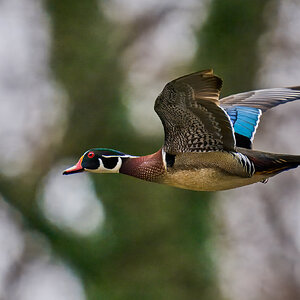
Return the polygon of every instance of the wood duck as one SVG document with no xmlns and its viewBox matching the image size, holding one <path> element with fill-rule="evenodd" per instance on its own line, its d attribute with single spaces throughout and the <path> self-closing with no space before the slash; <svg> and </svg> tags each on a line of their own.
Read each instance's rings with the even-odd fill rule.
<svg viewBox="0 0 300 300">
<path fill-rule="evenodd" d="M 297 167 L 300 163 L 300 156 L 283 154 L 276 154 L 252 150 L 252 142 L 262 113 L 271 108 L 284 103 L 300 99 L 300 86 L 296 87 L 264 89 L 236 94 L 219 100 L 220 91 L 222 86 L 222 80 L 213 74 L 213 70 L 204 70 L 175 79 L 167 84 L 156 100 L 154 109 L 160 118 L 164 128 L 165 138 L 164 144 L 160 150 L 153 154 L 145 156 L 132 156 L 112 149 L 97 148 L 86 151 L 81 157 L 75 166 L 69 168 L 64 171 L 64 175 L 85 171 L 97 173 L 120 173 L 128 175 L 144 180 L 196 191 L 213 191 L 230 189 L 258 182 L 264 182 L 269 178 L 281 172 Z"/>
</svg>

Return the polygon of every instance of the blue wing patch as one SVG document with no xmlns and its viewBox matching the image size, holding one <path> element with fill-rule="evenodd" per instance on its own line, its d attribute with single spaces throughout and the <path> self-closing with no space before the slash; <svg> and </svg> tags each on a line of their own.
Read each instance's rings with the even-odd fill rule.
<svg viewBox="0 0 300 300">
<path fill-rule="evenodd" d="M 251 143 L 252 142 L 256 131 L 256 129 L 259 123 L 260 117 L 262 113 L 261 109 L 251 107 L 241 106 L 233 106 L 225 109 L 225 110 L 230 118 L 231 121 L 233 126 L 234 132 L 250 139 Z"/>
</svg>

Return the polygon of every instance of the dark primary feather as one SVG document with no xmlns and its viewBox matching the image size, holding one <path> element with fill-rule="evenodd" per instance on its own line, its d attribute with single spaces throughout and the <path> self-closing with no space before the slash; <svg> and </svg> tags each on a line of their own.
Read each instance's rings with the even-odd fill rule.
<svg viewBox="0 0 300 300">
<path fill-rule="evenodd" d="M 212 70 L 206 70 L 181 77 L 168 83 L 156 100 L 155 105 L 155 110 L 161 119 L 165 132 L 165 139 L 164 150 L 169 153 L 175 154 L 181 152 L 198 152 L 217 151 L 224 150 L 233 151 L 235 144 L 231 123 L 227 115 L 219 105 L 219 95 L 222 84 L 222 80 L 213 74 Z"/>
<path fill-rule="evenodd" d="M 250 149 L 252 148 L 252 144 L 251 139 L 243 135 L 239 134 L 235 132 L 236 146 L 239 147 Z"/>
</svg>

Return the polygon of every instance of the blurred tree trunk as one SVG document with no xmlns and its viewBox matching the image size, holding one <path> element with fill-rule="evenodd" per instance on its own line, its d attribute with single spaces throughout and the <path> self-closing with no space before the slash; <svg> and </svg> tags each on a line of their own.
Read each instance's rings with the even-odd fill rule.
<svg viewBox="0 0 300 300">
<path fill-rule="evenodd" d="M 197 32 L 198 40 L 198 50 L 194 59 L 195 70 L 200 70 L 208 68 L 213 68 L 215 74 L 223 78 L 224 82 L 221 94 L 224 96 L 244 91 L 248 91 L 255 88 L 255 83 L 257 72 L 261 64 L 259 57 L 259 52 L 258 41 L 267 29 L 266 11 L 271 7 L 275 7 L 275 0 L 246 0 L 242 1 L 238 0 L 228 1 L 212 0 L 210 5 L 208 18 L 205 23 Z M 272 17 L 276 20 L 276 15 Z M 230 282 L 234 286 L 235 282 Z"/>
<path fill-rule="evenodd" d="M 272 178 L 266 186 L 258 184 L 239 189 L 220 195 L 216 210 L 220 218 L 222 240 L 219 244 L 221 277 L 222 284 L 229 299 L 281 300 L 300 299 L 299 273 L 294 271 L 299 269 L 299 238 L 297 233 L 299 209 L 299 169 Z M 256 88 L 254 81 L 258 84 L 257 71 L 262 67 L 264 77 L 259 74 L 264 84 L 274 87 L 299 85 L 299 73 L 297 64 L 299 53 L 299 46 L 297 34 L 294 30 L 298 26 L 292 20 L 299 20 L 299 5 L 297 1 L 243 1 L 245 6 L 237 12 L 235 8 L 231 10 L 230 5 L 241 1 L 222 2 L 214 1 L 214 5 L 224 11 L 224 17 L 217 15 L 216 11 L 212 12 L 210 19 L 205 28 L 207 38 L 201 39 L 201 45 L 205 48 L 198 55 L 200 63 L 216 61 L 215 70 L 224 80 L 225 94 Z M 295 140 L 298 119 L 297 102 L 269 111 L 262 120 L 255 141 L 257 148 L 267 151 L 297 153 L 299 141 Z M 257 42 L 262 34 L 266 34 L 263 41 L 264 49 L 259 54 Z M 267 60 L 267 62 L 259 61 L 259 55 Z M 227 284 L 232 281 L 232 286 Z"/>
<path fill-rule="evenodd" d="M 224 85 L 221 92 L 224 96 L 230 94 L 250 90 L 254 88 L 254 82 L 256 74 L 260 65 L 258 43 L 259 39 L 267 28 L 266 9 L 276 2 L 273 0 L 247 0 L 241 1 L 239 0 L 225 1 L 211 0 L 210 13 L 207 22 L 199 32 L 199 50 L 196 56 L 195 64 L 200 68 L 214 68 L 215 73 L 224 79 Z"/>
<path fill-rule="evenodd" d="M 94 176 L 99 194 L 103 200 L 107 217 L 107 224 L 98 246 L 92 250 L 98 254 L 82 253 L 90 268 L 81 272 L 90 299 L 98 299 L 101 295 L 106 299 L 196 299 L 201 294 L 203 299 L 217 299 L 206 242 L 209 236 L 209 227 L 210 213 L 205 194 L 182 191 L 162 186 L 142 182 L 123 176 Z M 122 73 L 119 66 L 121 53 L 116 52 L 121 46 L 113 42 L 118 29 L 106 22 L 96 6 L 96 0 L 87 3 L 68 1 L 50 1 L 49 6 L 54 26 L 54 42 L 53 67 L 60 81 L 68 91 L 73 108 L 70 120 L 71 125 L 64 146 L 64 154 L 79 154 L 91 145 L 107 146 L 116 148 L 128 153 L 153 152 L 157 150 L 154 146 L 158 141 L 138 140 L 133 136 L 126 120 L 126 111 L 121 103 Z M 76 266 L 76 261 L 71 262 Z"/>
</svg>

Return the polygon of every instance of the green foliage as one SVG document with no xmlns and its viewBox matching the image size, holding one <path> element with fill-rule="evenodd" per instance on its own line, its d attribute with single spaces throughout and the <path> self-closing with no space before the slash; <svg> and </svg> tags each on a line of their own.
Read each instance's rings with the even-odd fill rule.
<svg viewBox="0 0 300 300">
<path fill-rule="evenodd" d="M 86 241 L 54 241 L 53 247 L 71 263 L 79 272 L 84 282 L 89 299 L 99 299 L 102 295 L 103 299 L 194 299 L 201 295 L 206 299 L 217 299 L 213 278 L 214 274 L 206 246 L 210 232 L 210 212 L 207 194 L 185 191 L 143 182 L 124 176 L 96 176 L 94 178 L 97 191 L 103 202 L 106 214 L 106 223 L 102 232 Z M 156 151 L 153 145 L 159 143 L 133 136 L 127 118 L 126 110 L 121 101 L 121 88 L 123 84 L 123 76 L 119 60 L 121 47 L 114 41 L 119 30 L 106 20 L 96 8 L 96 0 L 82 5 L 59 1 L 49 1 L 49 9 L 53 23 L 53 52 L 52 67 L 59 81 L 68 92 L 71 106 L 70 124 L 66 138 L 62 147 L 62 155 L 79 155 L 88 148 L 103 146 L 118 149 L 127 153 L 148 153 Z"/>
<path fill-rule="evenodd" d="M 212 2 L 209 17 L 204 27 L 200 29 L 199 36 L 199 51 L 195 63 L 199 69 L 208 68 L 213 68 L 215 73 L 224 79 L 223 95 L 226 95 L 238 92 L 250 90 L 254 88 L 253 81 L 260 64 L 258 53 L 258 41 L 266 27 L 266 8 L 271 6 L 274 0 L 244 0 L 220 1 L 216 0 Z"/>
</svg>

